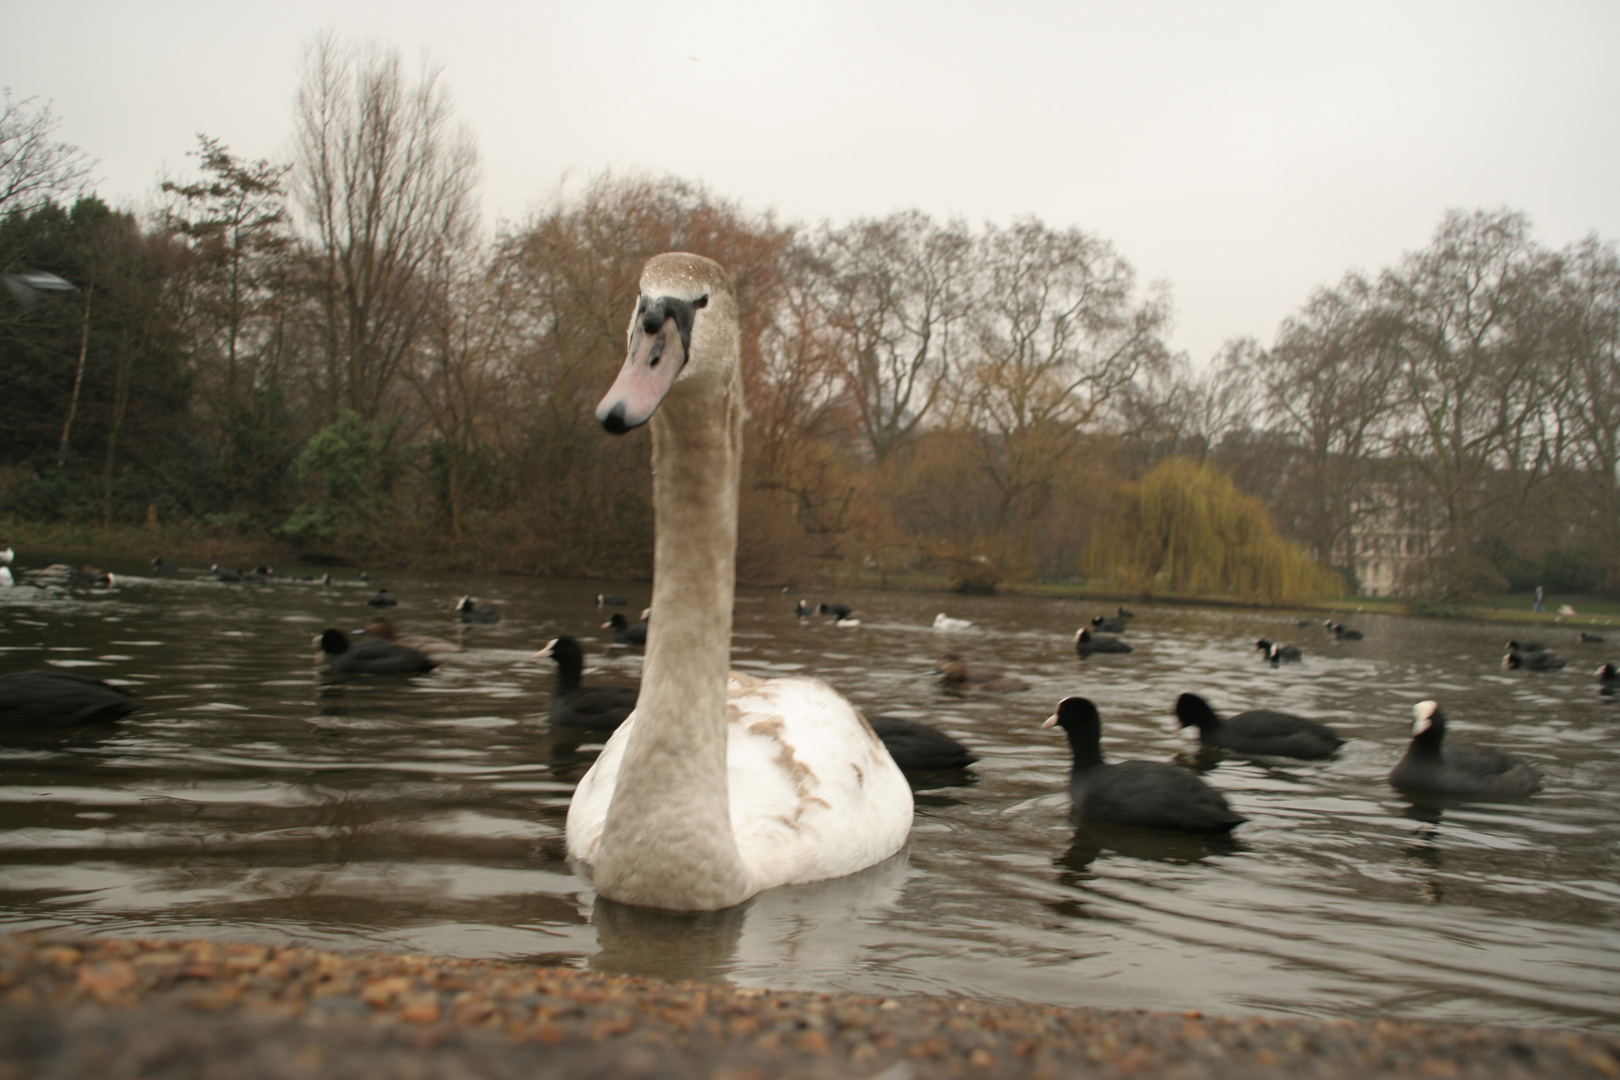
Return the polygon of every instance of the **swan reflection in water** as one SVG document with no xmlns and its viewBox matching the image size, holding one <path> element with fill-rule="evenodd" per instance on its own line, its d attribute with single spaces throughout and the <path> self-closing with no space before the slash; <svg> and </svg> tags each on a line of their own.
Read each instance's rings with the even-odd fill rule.
<svg viewBox="0 0 1620 1080">
<path fill-rule="evenodd" d="M 830 987 L 840 985 L 844 974 L 862 966 L 863 954 L 885 943 L 879 925 L 885 916 L 896 909 L 911 871 L 906 849 L 883 862 L 845 877 L 766 890 L 738 905 L 715 912 L 677 913 L 626 905 L 597 896 L 591 914 L 601 950 L 589 958 L 590 969 L 606 973 L 727 984 L 767 980 L 791 964 L 801 981 L 806 973 Z"/>
</svg>

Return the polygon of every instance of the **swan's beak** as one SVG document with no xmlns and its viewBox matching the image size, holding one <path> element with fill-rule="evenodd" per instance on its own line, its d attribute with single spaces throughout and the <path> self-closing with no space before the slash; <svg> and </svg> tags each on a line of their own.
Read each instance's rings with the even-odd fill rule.
<svg viewBox="0 0 1620 1080">
<path fill-rule="evenodd" d="M 675 316 L 666 313 L 661 324 L 649 331 L 646 324 L 651 320 L 638 316 L 631 336 L 627 357 L 616 380 L 596 409 L 595 417 L 609 433 L 621 434 L 648 422 L 686 363 L 686 347 Z M 655 305 L 652 311 L 663 315 L 662 307 Z"/>
<path fill-rule="evenodd" d="M 1054 714 L 1048 717 L 1041 725 L 1041 730 L 1050 729 L 1058 724 L 1058 715 L 1054 713 Z"/>
</svg>

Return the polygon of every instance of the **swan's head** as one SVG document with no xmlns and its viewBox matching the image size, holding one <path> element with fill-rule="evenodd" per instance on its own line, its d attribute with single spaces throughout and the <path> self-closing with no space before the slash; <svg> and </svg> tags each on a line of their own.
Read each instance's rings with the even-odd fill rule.
<svg viewBox="0 0 1620 1080">
<path fill-rule="evenodd" d="M 728 273 L 715 261 L 684 252 L 654 256 L 643 269 L 637 301 L 629 324 L 627 357 L 615 382 L 596 409 L 596 419 L 611 433 L 620 434 L 646 423 L 678 382 L 684 387 L 724 389 L 736 373 L 739 347 L 736 304 Z"/>
</svg>

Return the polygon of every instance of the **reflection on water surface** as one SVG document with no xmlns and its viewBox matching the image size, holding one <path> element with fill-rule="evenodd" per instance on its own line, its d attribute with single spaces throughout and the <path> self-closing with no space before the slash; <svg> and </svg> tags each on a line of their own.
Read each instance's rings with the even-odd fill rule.
<svg viewBox="0 0 1620 1080">
<path fill-rule="evenodd" d="M 1504 628 L 1355 616 L 1367 640 L 1341 643 L 1280 613 L 1137 606 L 1130 656 L 1074 657 L 1073 630 L 1109 606 L 1068 601 L 848 592 L 819 597 L 859 608 L 859 629 L 793 616 L 794 597 L 748 588 L 738 594 L 735 665 L 757 674 L 804 672 L 829 680 L 866 711 L 926 720 L 969 744 L 982 759 L 969 772 L 921 778 L 909 851 L 850 879 L 765 893 L 734 911 L 689 920 L 599 902 L 563 859 L 562 830 L 570 793 L 597 748 L 551 742 L 545 717 L 554 668 L 531 653 L 563 631 L 586 643 L 588 681 L 633 682 L 640 656 L 612 647 L 594 598 L 604 584 L 402 573 L 389 576 L 400 631 L 446 637 L 465 646 L 457 660 L 422 678 L 336 677 L 315 663 L 314 633 L 362 625 L 375 584 L 223 583 L 186 574 L 125 578 L 112 590 L 0 592 L 0 672 L 48 666 L 132 684 L 146 707 L 116 728 L 8 737 L 0 747 L 0 927 L 301 942 L 343 948 L 384 947 L 786 988 L 965 994 L 1051 1003 L 1566 1024 L 1620 1029 L 1620 814 L 1612 797 L 1620 758 L 1620 702 L 1600 696 L 1591 672 L 1607 655 L 1560 627 L 1545 635 L 1572 660 L 1564 672 L 1524 675 L 1499 670 Z M 1203 772 L 1249 820 L 1229 840 L 1074 827 L 1066 816 L 1067 751 L 1061 732 L 1038 729 L 1059 698 L 1081 692 L 1099 704 L 1110 758 L 1180 759 Z M 1454 732 L 1530 758 L 1546 775 L 1546 789 L 1527 801 L 1411 801 L 1383 780 L 1403 750 L 1414 701 L 1440 699 Z M 1262 705 L 1320 718 L 1353 740 L 1330 762 L 1206 759 L 1174 732 L 1170 708 L 1181 690 L 1199 691 L 1224 713 Z M 947 648 L 1029 682 L 1025 694 L 949 697 L 928 674 Z M 466 593 L 501 605 L 503 622 L 464 627 L 450 609 Z M 1305 662 L 1271 669 L 1251 649 L 1259 636 L 1302 645 Z M 975 626 L 952 634 L 931 629 L 941 608 Z M 646 603 L 646 585 L 612 583 L 634 611 Z"/>
</svg>

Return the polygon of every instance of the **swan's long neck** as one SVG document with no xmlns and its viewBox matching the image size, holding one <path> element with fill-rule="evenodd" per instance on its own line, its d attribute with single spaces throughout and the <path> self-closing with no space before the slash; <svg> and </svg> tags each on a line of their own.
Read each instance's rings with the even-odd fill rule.
<svg viewBox="0 0 1620 1080">
<path fill-rule="evenodd" d="M 714 910 L 740 902 L 754 891 L 740 857 L 731 827 L 727 770 L 727 692 L 734 586 L 742 407 L 741 379 L 734 375 L 725 388 L 670 393 L 651 422 L 656 526 L 654 580 L 647 648 L 635 721 L 607 815 L 593 877 L 600 894 L 621 902 L 678 910 Z"/>
</svg>

